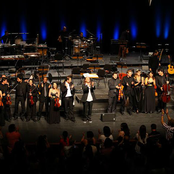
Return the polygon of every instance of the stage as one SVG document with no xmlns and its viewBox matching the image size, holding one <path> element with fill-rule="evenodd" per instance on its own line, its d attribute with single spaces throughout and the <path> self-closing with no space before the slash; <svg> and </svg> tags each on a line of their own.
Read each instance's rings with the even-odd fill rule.
<svg viewBox="0 0 174 174">
<path fill-rule="evenodd" d="M 96 87 L 95 94 L 97 99 L 94 103 L 93 108 L 92 123 L 83 123 L 82 118 L 82 108 L 83 106 L 80 100 L 82 95 L 81 84 L 83 77 L 79 78 L 73 78 L 73 82 L 75 86 L 76 91 L 74 100 L 75 98 L 74 112 L 76 120 L 75 123 L 69 120 L 65 120 L 64 117 L 63 111 L 61 111 L 61 120 L 60 124 L 48 124 L 44 116 L 41 117 L 40 121 L 36 122 L 30 121 L 29 122 L 23 121 L 19 118 L 10 122 L 6 122 L 5 126 L 1 128 L 3 133 L 7 132 L 9 124 L 13 123 L 18 126 L 23 140 L 27 143 L 31 143 L 36 142 L 37 137 L 40 135 L 47 135 L 49 143 L 55 143 L 59 141 L 60 136 L 65 129 L 72 135 L 74 140 L 78 142 L 81 140 L 82 134 L 89 130 L 93 131 L 96 138 L 98 137 L 98 129 L 102 130 L 105 125 L 109 126 L 113 132 L 114 139 L 116 139 L 119 131 L 121 122 L 126 122 L 129 126 L 131 133 L 131 138 L 133 139 L 140 126 L 143 124 L 147 127 L 147 132 L 150 132 L 150 125 L 154 122 L 157 126 L 157 130 L 164 136 L 165 132 L 161 125 L 160 118 L 161 120 L 161 114 L 154 113 L 152 114 L 138 113 L 140 114 L 132 113 L 131 117 L 126 111 L 122 116 L 119 111 L 119 103 L 118 106 L 118 111 L 116 114 L 115 120 L 105 121 L 101 121 L 101 114 L 106 113 L 107 105 L 108 90 L 107 81 L 111 76 L 109 76 L 104 80 L 106 81 L 102 80 L 98 83 L 97 79 L 94 79 Z M 49 78 L 50 73 L 52 77 L 50 82 L 58 82 L 58 88 L 63 81 L 66 76 L 72 75 L 72 69 L 75 67 L 83 67 L 83 64 L 88 63 L 92 64 L 84 59 L 80 60 L 72 60 L 71 58 L 67 58 L 63 60 L 63 66 L 58 63 L 52 61 L 51 59 L 42 61 L 42 64 L 32 66 L 26 64 L 21 67 L 24 69 L 26 79 L 30 77 L 35 71 L 38 71 L 38 67 L 43 66 L 49 66 L 48 70 L 47 70 L 45 75 Z M 120 60 L 118 59 L 117 55 L 103 54 L 102 60 L 98 60 L 97 64 L 99 65 L 97 69 L 93 69 L 92 73 L 97 73 L 98 69 L 102 69 L 103 69 L 105 64 L 109 64 L 114 65 L 120 73 L 126 73 L 127 69 L 140 69 L 147 74 L 148 70 L 148 59 L 147 57 L 141 60 L 140 61 L 139 53 L 135 52 L 127 54 L 127 57 Z M 9 70 L 15 67 L 11 65 L 7 68 L 1 66 L 1 74 L 9 75 Z M 172 100 L 167 104 L 172 118 L 173 106 L 174 101 L 172 96 Z M 11 95 L 12 99 L 12 103 L 11 107 L 12 109 L 12 114 L 14 110 L 14 96 L 15 98 L 14 91 Z M 37 102 L 37 112 L 38 110 L 38 106 L 39 102 Z M 15 77 L 12 77 L 12 83 L 14 82 L 13 79 Z M 34 83 L 38 83 L 37 79 Z M 164 117 L 166 122 L 168 120 Z M 164 69 L 166 66 L 164 63 Z"/>
</svg>

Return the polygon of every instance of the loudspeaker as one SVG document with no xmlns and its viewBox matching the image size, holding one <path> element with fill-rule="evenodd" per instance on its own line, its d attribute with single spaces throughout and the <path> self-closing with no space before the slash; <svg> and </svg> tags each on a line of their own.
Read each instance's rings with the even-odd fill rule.
<svg viewBox="0 0 174 174">
<path fill-rule="evenodd" d="M 102 113 L 101 116 L 101 121 L 106 122 L 115 122 L 116 120 L 116 114 L 114 113 Z"/>
</svg>

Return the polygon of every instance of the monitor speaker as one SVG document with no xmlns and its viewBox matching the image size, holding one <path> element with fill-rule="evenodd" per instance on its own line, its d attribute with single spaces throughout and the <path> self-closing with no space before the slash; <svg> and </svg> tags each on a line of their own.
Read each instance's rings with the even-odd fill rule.
<svg viewBox="0 0 174 174">
<path fill-rule="evenodd" d="M 102 113 L 101 116 L 101 121 L 106 122 L 115 122 L 116 120 L 116 114 L 114 113 Z"/>
</svg>

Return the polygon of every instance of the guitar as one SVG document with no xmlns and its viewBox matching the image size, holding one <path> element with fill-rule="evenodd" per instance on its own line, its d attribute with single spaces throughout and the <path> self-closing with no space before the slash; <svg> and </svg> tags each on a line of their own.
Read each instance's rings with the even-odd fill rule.
<svg viewBox="0 0 174 174">
<path fill-rule="evenodd" d="M 168 66 L 168 74 L 174 74 L 174 68 L 172 64 L 171 66 L 171 61 L 170 56 L 168 57 L 169 59 L 170 64 Z"/>
<path fill-rule="evenodd" d="M 159 61 L 161 61 L 162 56 L 163 52 L 164 49 L 162 49 L 159 57 Z"/>
</svg>

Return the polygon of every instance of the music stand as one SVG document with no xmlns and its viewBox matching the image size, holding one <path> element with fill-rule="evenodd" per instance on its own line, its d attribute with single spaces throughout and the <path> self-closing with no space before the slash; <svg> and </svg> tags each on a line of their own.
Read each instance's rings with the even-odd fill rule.
<svg viewBox="0 0 174 174">
<path fill-rule="evenodd" d="M 139 57 L 139 61 L 142 61 L 143 56 L 142 53 L 142 49 L 145 49 L 146 48 L 146 44 L 144 43 L 136 43 L 136 48 L 138 48 L 140 52 Z"/>
<path fill-rule="evenodd" d="M 68 53 L 68 41 L 69 37 L 64 37 L 65 39 L 65 50 L 64 54 L 63 59 L 68 60 L 71 58 L 71 57 Z M 69 58 L 69 59 L 67 58 L 68 56 Z"/>
</svg>

